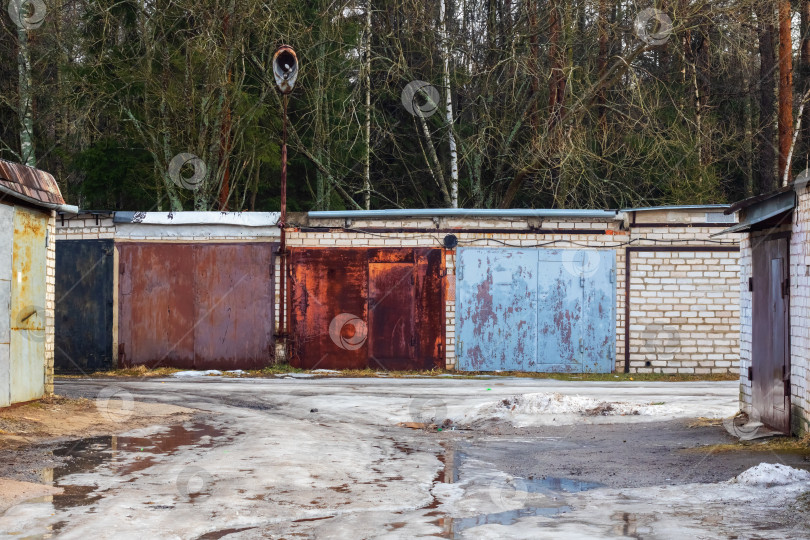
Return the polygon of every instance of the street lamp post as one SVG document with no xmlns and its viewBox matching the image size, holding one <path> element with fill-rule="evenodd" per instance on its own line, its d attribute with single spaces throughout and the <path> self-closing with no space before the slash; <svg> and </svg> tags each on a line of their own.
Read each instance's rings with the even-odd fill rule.
<svg viewBox="0 0 810 540">
<path fill-rule="evenodd" d="M 286 240 L 287 212 L 287 117 L 288 96 L 292 91 L 296 82 L 299 70 L 297 55 L 291 47 L 284 45 L 275 52 L 272 63 L 274 78 L 282 94 L 283 108 L 283 123 L 281 157 L 281 205 L 279 225 L 280 229 L 280 283 L 279 330 L 276 337 L 283 340 L 284 354 L 286 359 L 286 306 L 287 258 Z"/>
</svg>

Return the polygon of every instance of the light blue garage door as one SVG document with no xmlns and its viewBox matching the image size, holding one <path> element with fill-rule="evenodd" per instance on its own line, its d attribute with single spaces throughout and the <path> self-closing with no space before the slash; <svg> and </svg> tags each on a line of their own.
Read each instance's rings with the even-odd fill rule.
<svg viewBox="0 0 810 540">
<path fill-rule="evenodd" d="M 615 277 L 615 252 L 607 250 L 459 248 L 457 257 L 456 310 L 457 338 L 457 369 L 465 371 L 483 371 L 506 370 L 538 372 L 612 372 L 615 362 L 615 326 L 616 304 Z"/>
</svg>

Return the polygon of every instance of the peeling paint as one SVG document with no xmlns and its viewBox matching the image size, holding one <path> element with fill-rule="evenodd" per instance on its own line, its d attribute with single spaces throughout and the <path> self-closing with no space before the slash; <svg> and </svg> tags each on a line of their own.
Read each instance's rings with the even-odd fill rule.
<svg viewBox="0 0 810 540">
<path fill-rule="evenodd" d="M 546 372 L 611 372 L 615 363 L 615 286 L 611 281 L 615 266 L 615 253 L 611 251 L 542 249 L 460 248 L 458 252 L 457 313 L 458 340 L 458 369 L 468 371 L 512 370 Z"/>
<path fill-rule="evenodd" d="M 290 263 L 291 285 L 291 326 L 290 353 L 292 365 L 303 368 L 400 370 L 444 367 L 444 287 L 442 275 L 443 255 L 441 250 L 424 248 L 302 248 L 291 250 Z M 340 338 L 334 340 L 329 331 L 335 318 L 347 313 L 353 314 L 366 326 L 368 339 L 359 347 L 344 347 Z"/>
</svg>

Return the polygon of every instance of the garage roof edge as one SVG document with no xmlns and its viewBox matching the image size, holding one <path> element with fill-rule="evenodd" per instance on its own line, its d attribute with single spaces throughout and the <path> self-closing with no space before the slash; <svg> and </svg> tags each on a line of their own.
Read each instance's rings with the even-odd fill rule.
<svg viewBox="0 0 810 540">
<path fill-rule="evenodd" d="M 526 217 L 569 218 L 600 219 L 609 220 L 617 219 L 617 210 L 562 209 L 474 209 L 444 208 L 442 209 L 399 209 L 375 210 L 323 211 L 311 211 L 307 214 L 310 219 L 378 219 L 447 217 L 466 218 L 493 218 Z"/>
</svg>

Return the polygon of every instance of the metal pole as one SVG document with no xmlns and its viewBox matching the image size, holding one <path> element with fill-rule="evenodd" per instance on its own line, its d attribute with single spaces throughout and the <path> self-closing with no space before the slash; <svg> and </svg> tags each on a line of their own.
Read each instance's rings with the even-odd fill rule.
<svg viewBox="0 0 810 540">
<path fill-rule="evenodd" d="M 283 130 L 281 156 L 281 218 L 282 226 L 286 226 L 286 199 L 287 177 L 287 114 L 288 94 L 283 94 Z M 282 227 L 282 240 L 284 236 Z"/>
<path fill-rule="evenodd" d="M 280 241 L 280 279 L 279 318 L 279 338 L 283 339 L 286 360 L 287 355 L 286 332 L 286 315 L 285 311 L 286 299 L 286 286 L 287 276 L 286 253 L 286 201 L 287 179 L 287 109 L 288 97 L 286 93 L 283 96 L 283 127 L 281 157 L 281 192 Z"/>
</svg>

